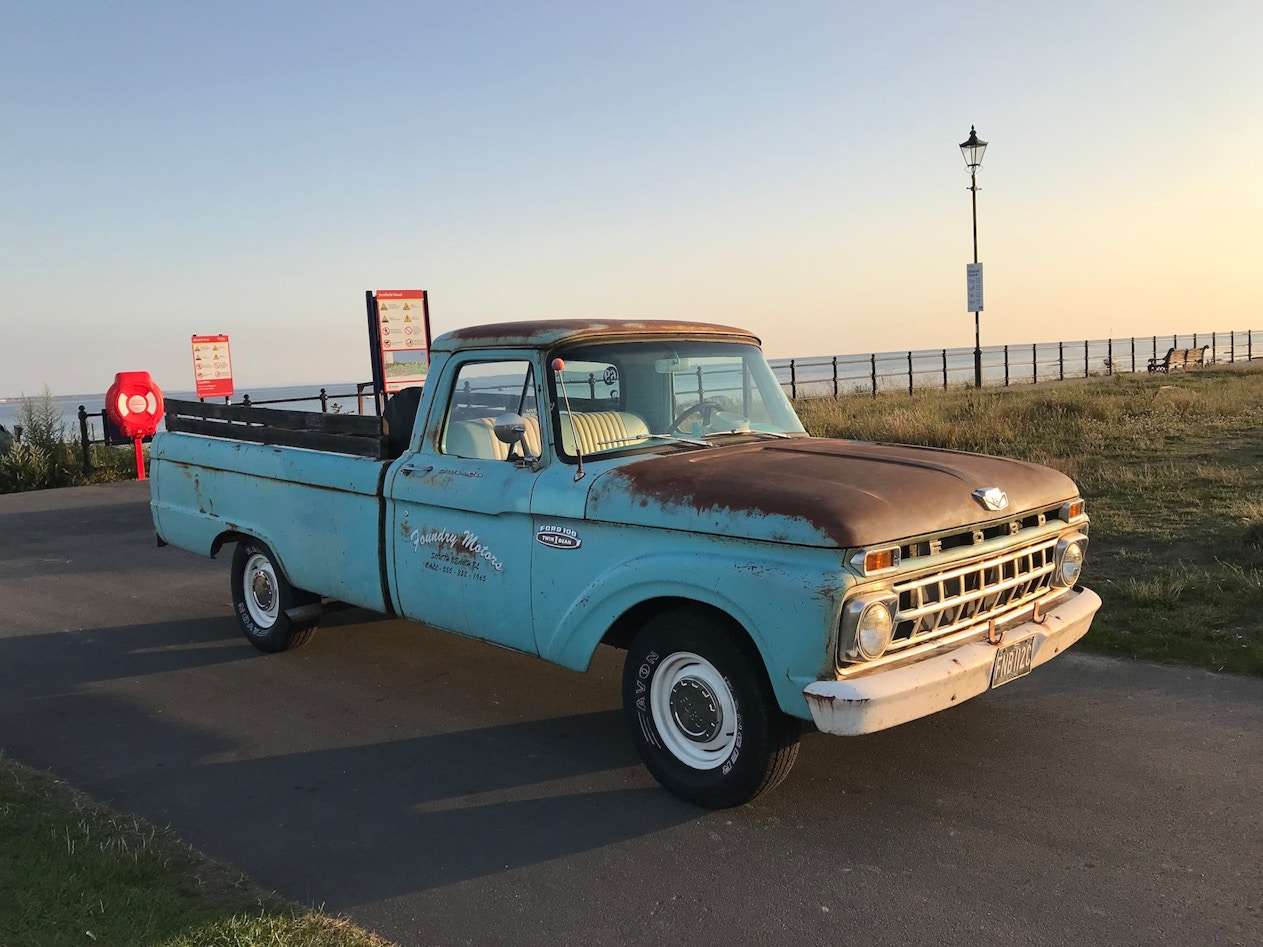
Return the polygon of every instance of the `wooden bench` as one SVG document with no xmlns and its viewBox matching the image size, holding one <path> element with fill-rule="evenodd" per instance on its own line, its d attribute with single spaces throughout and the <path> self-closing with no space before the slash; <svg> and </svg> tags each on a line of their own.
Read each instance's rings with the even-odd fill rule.
<svg viewBox="0 0 1263 947">
<path fill-rule="evenodd" d="M 1147 368 L 1148 372 L 1153 373 L 1157 372 L 1166 373 L 1178 370 L 1187 370 L 1192 368 L 1201 367 L 1205 364 L 1205 356 L 1208 346 L 1198 348 L 1184 349 L 1170 348 L 1163 357 L 1150 359 Z"/>
</svg>

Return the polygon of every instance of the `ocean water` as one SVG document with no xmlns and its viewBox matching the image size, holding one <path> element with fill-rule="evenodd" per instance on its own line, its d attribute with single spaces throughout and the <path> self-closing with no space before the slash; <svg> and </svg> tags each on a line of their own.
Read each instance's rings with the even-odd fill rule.
<svg viewBox="0 0 1263 947">
<path fill-rule="evenodd" d="M 234 404 L 241 403 L 247 393 L 253 403 L 283 399 L 303 399 L 274 405 L 291 410 L 320 411 L 319 393 L 322 387 L 329 393 L 330 411 L 335 404 L 340 406 L 342 413 L 359 413 L 355 383 L 335 383 L 292 386 L 264 387 L 239 392 L 231 399 Z M 105 393 L 86 395 L 54 395 L 52 401 L 64 421 L 68 438 L 76 438 L 79 433 L 78 408 L 82 405 L 89 416 L 104 410 Z M 17 395 L 0 397 L 0 424 L 11 432 L 21 416 L 21 398 Z M 196 401 L 196 393 L 191 390 L 179 391 L 164 391 L 164 398 Z M 95 439 L 99 439 L 101 432 L 101 418 L 88 417 L 89 428 Z M 372 413 L 371 397 L 364 400 L 364 413 Z"/>
</svg>

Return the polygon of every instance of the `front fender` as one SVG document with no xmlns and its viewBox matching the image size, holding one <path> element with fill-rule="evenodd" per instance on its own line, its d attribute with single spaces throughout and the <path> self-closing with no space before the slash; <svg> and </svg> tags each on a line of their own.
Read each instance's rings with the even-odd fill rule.
<svg viewBox="0 0 1263 947">
<path fill-rule="evenodd" d="M 802 693 L 803 682 L 818 679 L 832 652 L 832 637 L 837 626 L 840 604 L 850 582 L 840 568 L 837 557 L 824 550 L 771 546 L 773 553 L 763 550 L 756 556 L 728 540 L 729 552 L 649 553 L 612 563 L 560 608 L 555 622 L 541 622 L 537 643 L 542 657 L 574 670 L 586 670 L 595 649 L 611 626 L 632 608 L 655 599 L 676 598 L 702 603 L 727 614 L 747 632 L 763 661 L 779 705 L 786 712 L 802 718 L 811 717 Z"/>
</svg>

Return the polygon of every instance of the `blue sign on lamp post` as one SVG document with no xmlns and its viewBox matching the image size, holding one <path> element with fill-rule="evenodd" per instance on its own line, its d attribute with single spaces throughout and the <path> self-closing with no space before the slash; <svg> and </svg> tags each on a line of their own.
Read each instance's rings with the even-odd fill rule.
<svg viewBox="0 0 1263 947">
<path fill-rule="evenodd" d="M 967 263 L 967 305 L 968 311 L 977 313 L 984 310 L 983 295 L 983 263 Z"/>
</svg>

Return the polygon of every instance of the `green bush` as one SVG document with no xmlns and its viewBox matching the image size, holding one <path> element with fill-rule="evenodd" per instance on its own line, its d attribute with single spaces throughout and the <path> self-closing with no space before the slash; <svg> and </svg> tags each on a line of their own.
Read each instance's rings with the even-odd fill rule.
<svg viewBox="0 0 1263 947">
<path fill-rule="evenodd" d="M 40 489 L 50 485 L 50 460 L 48 454 L 40 448 L 25 442 L 14 442 L 0 460 L 0 489 L 4 492 L 17 492 Z"/>
<path fill-rule="evenodd" d="M 46 386 L 39 395 L 20 397 L 17 423 L 23 428 L 21 442 L 9 432 L 0 433 L 0 494 L 67 486 L 83 483 L 125 479 L 135 474 L 130 451 L 93 447 L 92 457 L 94 469 L 91 474 L 84 476 L 77 439 L 73 439 L 51 393 Z"/>
<path fill-rule="evenodd" d="M 20 397 L 19 418 L 24 430 L 23 442 L 49 452 L 55 447 L 63 447 L 67 440 L 67 428 L 61 413 L 55 404 L 52 392 L 45 386 L 40 394 L 31 396 L 24 395 Z"/>
<path fill-rule="evenodd" d="M 23 428 L 22 441 L 12 439 L 0 459 L 0 492 L 14 492 L 70 485 L 74 482 L 76 473 L 71 445 L 67 444 L 66 425 L 49 389 L 45 387 L 38 396 L 21 396 L 19 406 L 19 422 Z"/>
</svg>

